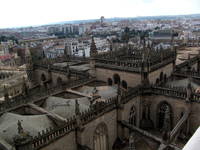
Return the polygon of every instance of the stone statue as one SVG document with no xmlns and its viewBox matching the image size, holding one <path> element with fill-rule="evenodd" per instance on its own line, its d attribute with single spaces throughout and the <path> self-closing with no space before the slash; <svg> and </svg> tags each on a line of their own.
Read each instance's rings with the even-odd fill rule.
<svg viewBox="0 0 200 150">
<path fill-rule="evenodd" d="M 18 134 L 23 134 L 24 132 L 24 130 L 22 126 L 20 121 L 18 119 L 18 124 L 17 122 L 18 128 Z"/>
</svg>

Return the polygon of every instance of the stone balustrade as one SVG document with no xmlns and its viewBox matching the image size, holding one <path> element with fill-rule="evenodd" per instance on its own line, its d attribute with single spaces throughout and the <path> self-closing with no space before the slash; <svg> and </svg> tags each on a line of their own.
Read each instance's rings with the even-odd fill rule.
<svg viewBox="0 0 200 150">
<path fill-rule="evenodd" d="M 96 79 L 92 78 L 82 78 L 84 79 L 80 79 L 68 82 L 66 85 L 59 87 L 52 87 L 48 89 L 44 89 L 46 88 L 39 86 L 41 85 L 36 85 L 36 86 L 28 90 L 28 95 L 26 95 L 20 94 L 14 97 L 13 97 L 6 101 L 2 101 L 0 104 L 0 114 L 5 113 L 3 112 L 8 111 L 23 104 L 26 104 L 32 102 L 37 101 L 41 99 L 44 99 L 50 95 L 53 95 L 61 92 L 64 91 L 65 88 L 71 88 L 79 86 L 85 84 L 94 80 Z"/>
</svg>

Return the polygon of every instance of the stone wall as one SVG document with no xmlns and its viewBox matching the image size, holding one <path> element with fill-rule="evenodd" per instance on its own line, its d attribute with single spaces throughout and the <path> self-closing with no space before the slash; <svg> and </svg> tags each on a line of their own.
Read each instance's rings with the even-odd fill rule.
<svg viewBox="0 0 200 150">
<path fill-rule="evenodd" d="M 192 134 L 193 134 L 200 125 L 200 116 L 199 118 L 200 112 L 200 103 L 194 103 L 193 101 L 192 106 L 192 111 L 189 118 L 191 119 L 189 120 L 190 126 L 190 130 Z"/>
<path fill-rule="evenodd" d="M 67 75 L 61 74 L 62 73 L 51 72 L 52 82 L 54 86 L 56 86 L 58 81 L 58 77 L 59 78 L 61 79 L 63 83 L 68 81 Z M 35 69 L 35 74 L 34 75 L 37 82 L 37 83 L 41 83 L 41 78 L 42 74 L 44 74 L 46 78 L 46 80 L 49 80 L 50 78 L 50 73 L 47 72 L 49 71 L 38 69 L 36 71 Z"/>
<path fill-rule="evenodd" d="M 191 70 L 196 70 L 197 72 L 198 64 L 197 62 L 191 66 Z"/>
<path fill-rule="evenodd" d="M 141 75 L 137 73 L 126 72 L 114 70 L 107 69 L 101 68 L 96 68 L 96 74 L 97 80 L 99 80 L 107 82 L 109 77 L 110 78 L 113 80 L 114 83 L 113 76 L 115 75 L 113 74 L 118 74 L 120 77 L 121 82 L 123 80 L 127 82 L 128 86 L 129 87 L 133 87 L 140 84 L 141 82 Z"/>
<path fill-rule="evenodd" d="M 76 139 L 75 136 L 75 132 L 71 132 L 67 134 L 63 136 L 63 137 L 56 140 L 52 142 L 48 145 L 40 149 L 41 150 L 62 150 L 60 149 L 65 150 L 77 150 L 77 145 L 75 139 Z"/>
<path fill-rule="evenodd" d="M 123 105 L 122 116 L 122 120 L 124 120 L 128 122 L 129 122 L 130 112 L 131 112 L 131 108 L 134 107 L 136 115 L 136 125 L 139 126 L 140 118 L 141 114 L 140 107 L 140 96 L 136 96 L 138 97 L 135 97 Z M 129 129 L 127 128 L 125 128 L 121 131 L 125 133 L 122 133 L 124 137 L 129 138 Z"/>
<path fill-rule="evenodd" d="M 56 86 L 58 82 L 58 78 L 62 79 L 62 83 L 66 82 L 65 83 L 68 81 L 68 80 L 67 76 L 63 74 L 57 73 L 52 72 L 52 77 L 53 85 L 55 85 Z"/>
<path fill-rule="evenodd" d="M 41 83 L 41 78 L 42 74 L 44 74 L 47 81 L 49 78 L 49 76 L 47 71 L 38 69 L 34 71 L 34 76 L 35 80 L 37 83 Z"/>
<path fill-rule="evenodd" d="M 137 97 L 136 97 L 129 101 L 125 104 L 124 105 L 122 117 L 122 120 L 129 121 L 130 112 L 132 107 L 134 107 L 136 111 L 136 116 L 140 116 L 139 113 L 141 112 L 139 111 L 140 105 L 140 96 L 139 96 Z M 138 117 L 136 118 L 139 119 Z"/>
<path fill-rule="evenodd" d="M 161 71 L 162 73 L 163 71 L 163 76 L 166 74 L 168 78 L 170 76 L 173 70 L 173 64 L 171 63 L 157 70 L 150 73 L 149 75 L 149 79 L 150 83 L 155 84 L 156 83 L 156 79 L 159 78 L 160 78 Z"/>
<path fill-rule="evenodd" d="M 166 96 L 157 95 L 154 95 L 150 96 L 145 96 L 141 98 L 146 101 L 150 101 L 151 103 L 151 104 L 150 108 L 151 112 L 150 116 L 152 120 L 154 123 L 155 127 L 156 127 L 158 119 L 158 116 L 157 116 L 159 104 L 163 103 L 161 102 L 166 102 L 170 105 L 172 109 L 173 127 L 177 124 L 181 117 L 181 113 L 184 113 L 185 111 L 189 106 L 189 104 L 184 101 L 186 100 L 175 98 L 174 98 Z M 190 121 L 189 120 L 190 128 L 190 132 L 193 133 L 194 133 L 199 126 L 200 124 L 200 120 L 199 116 L 200 112 L 200 103 L 192 102 L 191 105 L 192 107 L 190 117 L 189 115 Z"/>
<path fill-rule="evenodd" d="M 84 129 L 82 133 L 81 134 L 81 144 L 83 145 L 87 145 L 89 148 L 94 149 L 94 141 L 93 137 L 94 137 L 95 130 L 99 124 L 103 123 L 107 126 L 108 132 L 108 142 L 109 150 L 111 150 L 115 140 L 117 136 L 117 117 L 116 108 L 115 110 L 108 112 L 101 116 L 91 122 L 90 122 L 85 125 L 84 124 Z"/>
</svg>

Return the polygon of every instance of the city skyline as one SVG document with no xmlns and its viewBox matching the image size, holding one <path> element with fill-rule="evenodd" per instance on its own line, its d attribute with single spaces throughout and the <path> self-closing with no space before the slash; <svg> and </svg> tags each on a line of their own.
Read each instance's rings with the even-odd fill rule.
<svg viewBox="0 0 200 150">
<path fill-rule="evenodd" d="M 105 18 L 124 17 L 152 16 L 175 15 L 196 14 L 200 14 L 200 0 L 167 0 L 169 1 L 161 0 L 124 0 L 123 2 L 118 0 L 112 0 L 108 1 L 104 0 L 98 1 L 87 0 L 83 1 L 78 0 L 68 1 L 60 0 L 54 1 L 56 0 L 49 1 L 45 0 L 41 1 L 37 0 L 33 1 L 34 0 L 22 0 L 14 1 L 12 0 L 2 1 L 1 5 L 3 6 L 0 11 L 0 15 L 1 19 L 0 28 L 8 28 L 17 27 L 32 26 L 41 25 L 58 22 L 76 20 L 81 20 L 96 19 L 101 17 L 99 16 L 105 16 Z"/>
</svg>

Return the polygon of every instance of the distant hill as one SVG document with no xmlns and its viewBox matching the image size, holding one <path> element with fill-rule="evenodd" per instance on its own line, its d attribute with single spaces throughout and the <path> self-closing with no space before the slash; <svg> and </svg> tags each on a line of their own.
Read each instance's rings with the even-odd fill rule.
<svg viewBox="0 0 200 150">
<path fill-rule="evenodd" d="M 171 20 L 181 18 L 190 18 L 194 19 L 195 18 L 199 18 L 200 20 L 200 14 L 193 14 L 189 15 L 174 15 L 158 16 L 149 16 L 133 17 L 122 18 L 124 17 L 107 18 L 104 20 L 107 22 L 117 21 L 124 20 L 169 20 L 169 19 Z M 100 20 L 98 19 L 91 19 L 87 20 L 80 20 L 66 21 L 51 23 L 52 24 L 78 24 L 83 23 L 96 22 Z"/>
<path fill-rule="evenodd" d="M 158 16 L 147 16 L 131 17 L 119 17 L 109 18 L 105 18 L 105 21 L 108 22 L 118 21 L 125 20 L 137 20 L 135 21 L 142 20 L 140 21 L 145 20 L 174 20 L 183 18 L 190 19 L 188 18 L 195 19 L 200 19 L 200 14 L 192 14 L 188 15 L 174 15 Z M 73 24 L 90 23 L 100 21 L 100 19 L 89 19 L 87 20 L 78 20 L 66 21 L 56 22 L 40 25 L 25 26 L 17 27 L 8 28 L 6 29 L 11 29 L 28 28 L 33 27 L 50 26 L 56 25 L 69 24 Z"/>
</svg>

